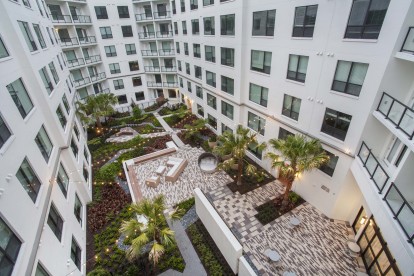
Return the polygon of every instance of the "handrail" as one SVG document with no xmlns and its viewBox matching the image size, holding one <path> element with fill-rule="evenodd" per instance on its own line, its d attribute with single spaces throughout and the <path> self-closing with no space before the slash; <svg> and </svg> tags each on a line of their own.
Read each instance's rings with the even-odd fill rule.
<svg viewBox="0 0 414 276">
<path fill-rule="evenodd" d="M 78 38 L 74 37 L 70 38 L 63 38 L 59 39 L 59 44 L 60 42 L 61 47 L 67 47 L 75 45 L 79 45 L 79 43 Z"/>
<path fill-rule="evenodd" d="M 143 14 L 135 14 L 135 17 L 136 21 L 140 21 L 151 20 L 153 19 L 153 15 L 151 14 L 141 13 Z"/>
<path fill-rule="evenodd" d="M 94 36 L 87 36 L 85 37 L 79 37 L 80 44 L 85 44 L 96 43 L 96 37 Z"/>
<path fill-rule="evenodd" d="M 76 58 L 78 59 L 67 60 L 68 66 L 68 68 L 71 68 L 83 65 L 85 64 L 85 62 L 83 58 Z"/>
<path fill-rule="evenodd" d="M 79 87 L 90 83 L 90 78 L 88 77 L 84 77 L 84 78 L 76 80 L 74 80 L 74 83 L 75 87 Z"/>
<path fill-rule="evenodd" d="M 148 81 L 147 83 L 147 87 L 161 87 L 163 86 L 162 83 L 160 83 Z"/>
<path fill-rule="evenodd" d="M 106 78 L 106 73 L 104 72 L 100 72 L 102 73 L 98 73 L 95 75 L 90 76 L 92 82 L 95 82 L 103 79 Z"/>
<path fill-rule="evenodd" d="M 166 38 L 173 37 L 173 32 L 171 31 L 157 31 L 156 34 L 157 34 L 157 38 Z"/>
<path fill-rule="evenodd" d="M 162 49 L 158 51 L 160 56 L 164 56 L 175 55 L 175 50 L 173 49 Z"/>
<path fill-rule="evenodd" d="M 154 19 L 162 19 L 171 18 L 171 12 L 169 11 L 165 11 L 161 12 L 155 12 L 153 13 Z"/>
<path fill-rule="evenodd" d="M 156 37 L 155 32 L 140 32 L 138 33 L 139 39 L 151 39 Z"/>
<path fill-rule="evenodd" d="M 408 31 L 403 43 L 400 51 L 403 52 L 407 52 L 413 54 L 414 54 L 414 27 L 409 27 Z"/>
<path fill-rule="evenodd" d="M 70 15 L 64 15 L 54 14 L 50 14 L 51 21 L 54 23 L 72 23 L 72 19 Z"/>
<path fill-rule="evenodd" d="M 162 66 L 161 69 L 162 72 L 176 72 L 176 67 L 174 66 L 170 67 Z"/>
<path fill-rule="evenodd" d="M 142 56 L 158 56 L 158 51 L 156 50 L 141 50 Z"/>
<path fill-rule="evenodd" d="M 160 72 L 160 67 L 158 66 L 144 66 L 144 71 L 147 72 Z"/>
<path fill-rule="evenodd" d="M 88 15 L 72 15 L 73 22 L 76 23 L 91 23 L 91 17 Z"/>
<path fill-rule="evenodd" d="M 98 53 L 98 55 L 90 56 L 85 58 L 86 64 L 95 63 L 95 62 L 99 62 L 101 61 L 101 57 Z"/>
<path fill-rule="evenodd" d="M 163 82 L 163 86 L 166 87 L 178 87 L 178 82 Z"/>
</svg>

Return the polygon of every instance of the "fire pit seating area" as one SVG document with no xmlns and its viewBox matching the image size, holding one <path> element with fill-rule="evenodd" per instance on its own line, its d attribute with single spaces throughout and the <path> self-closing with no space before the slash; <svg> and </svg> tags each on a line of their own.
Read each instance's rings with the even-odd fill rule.
<svg viewBox="0 0 414 276">
<path fill-rule="evenodd" d="M 167 167 L 170 167 L 170 169 L 167 173 L 165 177 L 165 181 L 175 182 L 186 167 L 188 163 L 188 161 L 180 158 L 170 157 L 169 158 L 167 162 Z"/>
<path fill-rule="evenodd" d="M 211 153 L 207 152 L 205 152 L 200 155 L 198 159 L 198 164 L 201 170 L 202 171 L 206 173 L 213 173 L 216 171 L 218 164 L 218 160 L 217 156 Z"/>
</svg>

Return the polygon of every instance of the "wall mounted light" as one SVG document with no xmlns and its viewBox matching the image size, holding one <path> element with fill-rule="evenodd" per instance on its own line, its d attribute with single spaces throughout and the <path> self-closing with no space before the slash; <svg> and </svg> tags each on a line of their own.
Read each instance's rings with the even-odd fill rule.
<svg viewBox="0 0 414 276">
<path fill-rule="evenodd" d="M 364 216 L 360 219 L 360 224 L 363 225 L 367 222 L 367 218 L 368 217 Z"/>
</svg>

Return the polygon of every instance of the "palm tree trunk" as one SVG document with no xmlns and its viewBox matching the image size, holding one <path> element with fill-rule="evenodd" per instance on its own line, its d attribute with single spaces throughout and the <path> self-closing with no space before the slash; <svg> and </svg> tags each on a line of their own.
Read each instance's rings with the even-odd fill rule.
<svg viewBox="0 0 414 276">
<path fill-rule="evenodd" d="M 238 163 L 238 168 L 237 181 L 237 185 L 242 185 L 241 181 L 242 179 L 241 180 L 243 169 L 243 159 L 240 160 L 239 158 Z"/>
<path fill-rule="evenodd" d="M 100 117 L 98 116 L 94 117 L 96 118 L 96 123 L 97 127 L 102 127 L 101 120 L 100 122 Z"/>
<path fill-rule="evenodd" d="M 282 205 L 285 206 L 289 203 L 289 194 L 293 184 L 293 180 L 289 179 L 286 182 L 286 186 L 285 191 L 283 195 L 283 200 Z"/>
</svg>

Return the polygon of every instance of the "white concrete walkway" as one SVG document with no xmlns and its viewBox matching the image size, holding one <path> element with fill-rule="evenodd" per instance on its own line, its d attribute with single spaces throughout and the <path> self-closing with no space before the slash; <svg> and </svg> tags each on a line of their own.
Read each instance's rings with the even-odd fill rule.
<svg viewBox="0 0 414 276">
<path fill-rule="evenodd" d="M 178 147 L 182 147 L 185 145 L 181 140 L 176 134 L 172 128 L 164 121 L 163 117 L 160 116 L 158 112 L 155 112 L 154 115 L 160 123 L 164 129 L 168 132 L 170 132 L 173 140 L 176 144 Z"/>
</svg>

